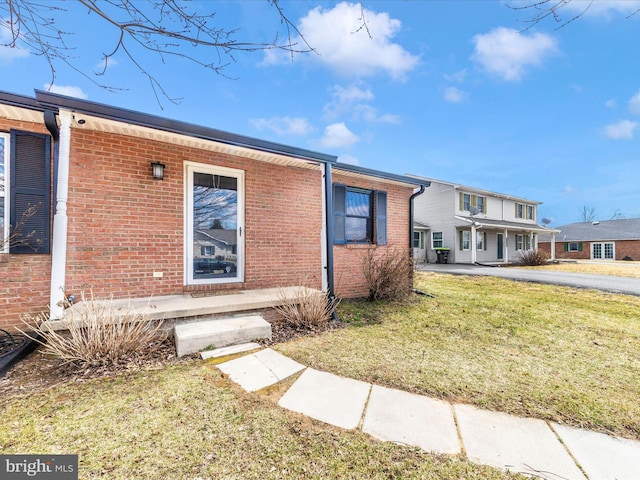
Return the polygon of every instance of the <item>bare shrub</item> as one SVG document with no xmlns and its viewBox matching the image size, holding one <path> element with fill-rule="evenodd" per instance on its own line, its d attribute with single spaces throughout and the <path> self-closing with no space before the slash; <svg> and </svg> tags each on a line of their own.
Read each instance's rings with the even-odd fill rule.
<svg viewBox="0 0 640 480">
<path fill-rule="evenodd" d="M 24 231 L 30 219 L 37 213 L 37 206 L 29 205 L 22 215 L 19 221 L 14 226 L 10 227 L 8 236 L 4 237 L 0 236 L 0 253 L 8 246 L 12 247 L 26 245 L 31 245 L 31 240 L 36 234 L 35 230 L 29 231 Z"/>
<path fill-rule="evenodd" d="M 380 300 L 401 301 L 407 298 L 413 291 L 412 277 L 413 273 L 413 262 L 405 249 L 395 248 L 385 249 L 381 254 L 377 248 L 370 248 L 364 257 L 362 264 L 365 280 L 368 288 L 370 301 Z"/>
<path fill-rule="evenodd" d="M 148 354 L 158 348 L 166 337 L 162 322 L 154 322 L 149 320 L 147 315 L 135 311 L 130 307 L 124 310 L 115 306 L 112 300 L 102 301 L 94 298 L 93 294 L 87 299 L 83 293 L 79 304 L 66 310 L 65 318 L 61 319 L 63 330 L 54 330 L 46 323 L 47 317 L 43 314 L 36 317 L 24 318 L 23 322 L 33 330 L 33 334 L 22 332 L 42 345 L 44 353 L 62 359 L 64 364 L 71 363 L 88 367 L 110 366 L 124 363 L 142 354 Z"/>
<path fill-rule="evenodd" d="M 288 294 L 281 288 L 279 297 L 282 303 L 274 307 L 283 317 L 286 323 L 296 329 L 303 329 L 312 330 L 323 329 L 331 318 L 339 303 L 338 299 L 329 297 L 328 293 L 322 292 L 307 286 L 297 286 L 294 296 Z"/>
<path fill-rule="evenodd" d="M 525 251 L 518 251 L 518 257 L 516 261 L 519 265 L 528 266 L 537 266 L 545 264 L 549 259 L 549 257 L 546 253 L 539 250 L 529 250 Z"/>
</svg>

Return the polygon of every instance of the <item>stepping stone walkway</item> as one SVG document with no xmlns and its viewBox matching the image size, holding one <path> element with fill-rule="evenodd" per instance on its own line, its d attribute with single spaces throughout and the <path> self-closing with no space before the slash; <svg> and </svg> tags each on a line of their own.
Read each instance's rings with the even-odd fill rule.
<svg viewBox="0 0 640 480">
<path fill-rule="evenodd" d="M 568 427 L 554 423 L 483 410 L 468 405 L 454 404 L 393 389 L 378 386 L 309 368 L 269 348 L 219 364 L 219 369 L 250 393 L 275 384 L 294 374 L 304 370 L 278 402 L 281 407 L 344 429 L 360 429 L 377 439 L 418 447 L 427 452 L 453 455 L 464 454 L 470 461 L 547 480 L 640 480 L 640 442 L 612 437 L 604 434 Z"/>
</svg>

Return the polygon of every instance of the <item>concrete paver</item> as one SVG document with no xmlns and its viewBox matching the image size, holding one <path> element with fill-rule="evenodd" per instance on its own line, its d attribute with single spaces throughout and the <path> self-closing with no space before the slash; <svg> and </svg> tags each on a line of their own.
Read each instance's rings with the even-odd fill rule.
<svg viewBox="0 0 640 480">
<path fill-rule="evenodd" d="M 211 350 L 205 350 L 200 353 L 202 359 L 219 358 L 224 356 L 247 352 L 254 350 L 260 349 L 263 347 L 259 344 L 254 342 L 248 342 L 250 343 L 245 343 L 218 348 Z"/>
<path fill-rule="evenodd" d="M 486 464 L 505 470 L 533 475 L 544 479 L 555 480 L 559 478 L 567 479 L 584 480 L 585 477 L 547 424 L 543 420 L 516 417 L 508 414 L 482 410 L 466 405 L 455 404 L 454 407 L 463 444 L 469 459 L 475 463 Z"/>
<path fill-rule="evenodd" d="M 281 398 L 278 404 L 285 408 L 308 416 L 332 425 L 347 429 L 355 429 L 359 425 L 370 390 L 371 385 L 367 383 L 308 368 Z"/>
<path fill-rule="evenodd" d="M 461 450 L 451 405 L 449 403 L 401 391 L 373 385 L 362 427 L 363 431 L 380 440 L 405 444 L 419 447 L 428 452 L 443 454 L 459 454 Z"/>
<path fill-rule="evenodd" d="M 554 423 L 552 426 L 591 480 L 635 480 L 640 479 L 640 442 L 631 440 L 612 437 L 605 434 L 568 427 Z"/>
<path fill-rule="evenodd" d="M 256 391 L 275 384 L 282 380 L 304 369 L 305 366 L 271 349 L 266 349 L 255 353 L 219 364 L 218 368 L 230 377 L 233 381 L 237 383 L 249 392 Z"/>
</svg>

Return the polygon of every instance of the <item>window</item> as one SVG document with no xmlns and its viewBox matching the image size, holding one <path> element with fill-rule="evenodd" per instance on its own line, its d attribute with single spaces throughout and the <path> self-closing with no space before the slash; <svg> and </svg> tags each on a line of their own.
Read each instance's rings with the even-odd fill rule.
<svg viewBox="0 0 640 480">
<path fill-rule="evenodd" d="M 215 248 L 213 245 L 210 245 L 206 246 L 202 246 L 201 249 L 201 256 L 211 256 L 215 255 Z"/>
<path fill-rule="evenodd" d="M 424 249 L 424 232 L 420 231 L 414 231 L 413 234 L 413 248 Z"/>
<path fill-rule="evenodd" d="M 460 192 L 459 203 L 460 201 L 460 211 L 472 211 L 472 209 L 477 209 L 479 213 L 487 213 L 486 204 L 486 197 L 464 193 Z"/>
<path fill-rule="evenodd" d="M 524 235 L 520 234 L 516 234 L 516 250 L 523 250 L 524 244 Z"/>
<path fill-rule="evenodd" d="M 486 248 L 486 232 L 476 232 L 476 246 L 477 250 L 485 250 Z"/>
<path fill-rule="evenodd" d="M 615 259 L 615 242 L 606 242 L 604 243 L 592 243 L 592 259 L 608 259 L 612 260 Z"/>
<path fill-rule="evenodd" d="M 470 250 L 471 248 L 471 232 L 467 230 L 462 230 L 464 231 L 460 231 L 460 250 Z"/>
<path fill-rule="evenodd" d="M 526 218 L 530 220 L 534 220 L 535 218 L 535 211 L 534 206 L 530 205 L 527 205 L 526 208 L 527 215 Z"/>
<path fill-rule="evenodd" d="M 524 218 L 524 205 L 521 203 L 516 203 L 515 208 L 516 208 L 515 217 L 518 218 Z"/>
<path fill-rule="evenodd" d="M 334 244 L 358 243 L 376 243 L 380 245 L 387 245 L 387 203 L 386 192 L 361 189 L 335 184 L 334 189 L 333 201 L 334 211 Z"/>
<path fill-rule="evenodd" d="M 46 135 L 12 130 L 9 134 L 0 132 L 0 235 L 3 241 L 8 238 L 12 225 L 17 237 L 10 247 L 6 244 L 3 251 L 18 254 L 49 253 L 50 235 L 50 193 L 51 187 L 50 164 L 50 137 Z"/>
<path fill-rule="evenodd" d="M 433 249 L 437 248 L 441 248 L 444 246 L 443 243 L 443 232 L 432 232 L 432 247 Z"/>
<path fill-rule="evenodd" d="M 582 251 L 582 243 L 580 242 L 573 242 L 565 244 L 565 251 L 572 252 L 577 252 Z"/>
</svg>

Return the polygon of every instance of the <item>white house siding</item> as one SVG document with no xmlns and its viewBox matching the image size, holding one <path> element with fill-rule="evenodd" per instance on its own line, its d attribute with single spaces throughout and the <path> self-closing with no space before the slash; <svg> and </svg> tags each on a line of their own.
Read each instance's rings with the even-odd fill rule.
<svg viewBox="0 0 640 480">
<path fill-rule="evenodd" d="M 427 231 L 425 240 L 427 260 L 432 263 L 436 263 L 436 253 L 433 249 L 432 240 L 432 232 L 443 232 L 443 246 L 451 248 L 448 260 L 450 264 L 456 261 L 457 248 L 456 225 L 460 222 L 455 217 L 457 205 L 456 192 L 453 186 L 439 183 L 432 183 L 431 187 L 426 188 L 425 192 L 414 200 L 414 221 L 430 226 Z"/>
</svg>

